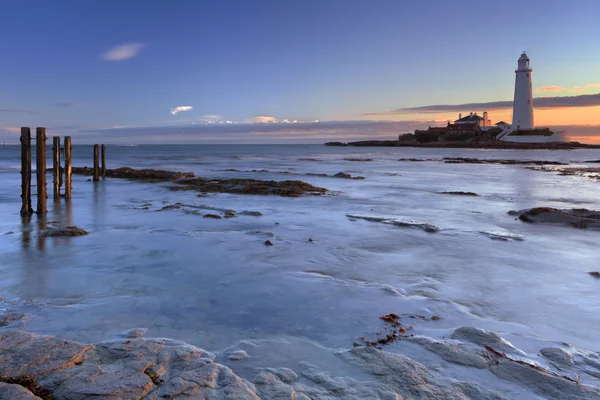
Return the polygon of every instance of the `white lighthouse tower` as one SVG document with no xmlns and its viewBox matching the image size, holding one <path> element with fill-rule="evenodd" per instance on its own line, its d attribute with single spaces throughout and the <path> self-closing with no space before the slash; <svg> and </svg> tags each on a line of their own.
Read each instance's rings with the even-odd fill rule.
<svg viewBox="0 0 600 400">
<path fill-rule="evenodd" d="M 530 130 L 534 128 L 533 106 L 532 85 L 532 80 L 531 76 L 532 70 L 530 67 L 530 60 L 525 52 L 523 52 L 518 60 L 518 68 L 515 70 L 516 76 L 513 107 L 513 111 L 512 130 Z"/>
</svg>

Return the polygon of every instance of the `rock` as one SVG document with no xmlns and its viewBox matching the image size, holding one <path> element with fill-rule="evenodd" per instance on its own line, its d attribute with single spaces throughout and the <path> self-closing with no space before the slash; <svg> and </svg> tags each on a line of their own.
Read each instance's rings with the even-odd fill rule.
<svg viewBox="0 0 600 400">
<path fill-rule="evenodd" d="M 439 228 L 433 225 L 425 223 L 421 223 L 412 221 L 403 221 L 401 220 L 383 217 L 378 217 L 358 215 L 347 214 L 346 216 L 351 220 L 361 219 L 366 221 L 375 222 L 379 222 L 385 224 L 403 227 L 417 228 L 429 233 L 434 233 L 439 231 Z"/>
<path fill-rule="evenodd" d="M 555 348 L 543 348 L 539 351 L 543 356 L 554 363 L 558 367 L 563 367 L 572 366 L 574 363 L 573 355 L 567 352 L 561 348 L 553 347 Z"/>
<path fill-rule="evenodd" d="M 473 192 L 457 191 L 442 191 L 444 192 L 439 192 L 439 194 L 458 195 L 465 196 L 479 196 L 478 194 Z"/>
<path fill-rule="evenodd" d="M 155 182 L 159 182 L 174 181 L 180 179 L 194 178 L 194 174 L 191 172 L 175 172 L 162 170 L 146 169 L 136 169 L 125 167 L 121 168 L 113 169 L 107 169 L 106 173 L 106 177 Z M 74 174 L 93 175 L 93 169 L 86 167 L 72 167 L 72 171 Z"/>
<path fill-rule="evenodd" d="M 524 222 L 533 223 L 537 223 L 558 224 L 583 229 L 600 229 L 600 212 L 583 209 L 577 209 L 563 210 L 546 207 L 540 207 L 519 211 L 518 219 Z"/>
<path fill-rule="evenodd" d="M 264 243 L 265 246 L 273 246 L 273 243 L 269 240 L 265 240 Z"/>
<path fill-rule="evenodd" d="M 235 178 L 231 179 L 208 179 L 197 177 L 191 172 L 175 172 L 162 170 L 122 168 L 106 171 L 106 177 L 119 178 L 149 182 L 172 182 L 178 184 L 168 188 L 175 191 L 182 190 L 192 190 L 201 192 L 203 196 L 208 193 L 221 193 L 267 195 L 276 195 L 286 197 L 299 197 L 303 195 L 319 195 L 327 192 L 327 189 L 314 186 L 302 181 L 264 181 L 260 180 Z M 81 168 L 73 167 L 73 174 L 93 175 L 93 169 L 85 167 Z"/>
<path fill-rule="evenodd" d="M 148 329 L 146 328 L 136 328 L 128 331 L 122 332 L 119 336 L 127 338 L 140 338 L 144 336 L 147 333 Z"/>
<path fill-rule="evenodd" d="M 450 163 L 483 164 L 491 164 L 514 165 L 567 165 L 566 163 L 551 161 L 529 160 L 522 160 L 500 159 L 480 159 L 474 158 L 452 157 L 445 157 L 443 159 L 445 163 Z"/>
<path fill-rule="evenodd" d="M 22 386 L 17 384 L 9 384 L 0 382 L 0 400 L 42 400 L 41 398 L 34 395 L 33 393 Z"/>
<path fill-rule="evenodd" d="M 242 211 L 238 213 L 239 215 L 250 216 L 256 216 L 256 217 L 264 215 L 261 212 L 257 211 Z"/>
<path fill-rule="evenodd" d="M 596 271 L 591 271 L 593 272 L 588 272 L 588 274 L 596 278 L 600 278 L 600 272 Z"/>
<path fill-rule="evenodd" d="M 47 336 L 35 335 L 20 331 L 0 332 L 0 376 L 18 377 L 27 375 L 37 379 L 39 385 L 48 389 L 55 399 L 82 400 L 91 398 L 156 400 L 165 398 L 188 399 L 202 398 L 259 399 L 254 386 L 234 374 L 229 368 L 212 362 L 214 354 L 184 343 L 165 339 L 159 340 L 134 339 L 100 343 L 89 346 L 70 341 Z"/>
<path fill-rule="evenodd" d="M 236 350 L 228 353 L 228 359 L 231 360 L 242 360 L 248 358 L 248 354 L 243 350 Z"/>
<path fill-rule="evenodd" d="M 374 161 L 374 159 L 368 158 L 344 158 L 345 161 L 360 162 L 370 162 Z"/>
<path fill-rule="evenodd" d="M 0 328 L 5 327 L 12 324 L 16 322 L 24 322 L 24 320 L 31 315 L 28 314 L 11 311 L 9 310 L 0 315 Z M 20 326 L 25 325 L 25 323 L 21 323 Z"/>
<path fill-rule="evenodd" d="M 489 367 L 489 358 L 484 356 L 483 352 L 457 341 L 457 342 L 438 341 L 424 336 L 415 336 L 409 340 L 411 340 L 419 344 L 428 350 L 438 355 L 443 359 L 448 362 L 477 368 L 484 369 Z"/>
<path fill-rule="evenodd" d="M 462 327 L 455 330 L 450 336 L 453 339 L 470 342 L 483 347 L 488 346 L 502 352 L 510 353 L 510 352 L 522 354 L 520 350 L 516 349 L 513 345 L 494 332 L 486 331 L 478 328 L 470 327 Z"/>
<path fill-rule="evenodd" d="M 218 215 L 214 214 L 204 214 L 203 218 L 214 219 L 222 219 L 222 217 Z"/>
<path fill-rule="evenodd" d="M 530 365 L 516 362 L 506 358 L 497 358 L 494 363 L 490 366 L 490 371 L 499 377 L 510 382 L 518 384 L 540 395 L 544 398 L 559 400 L 596 400 L 600 399 L 600 392 L 598 388 L 585 385 L 559 375 L 552 374 L 548 371 L 538 368 L 534 368 Z"/>
<path fill-rule="evenodd" d="M 394 287 L 390 285 L 382 285 L 381 289 L 385 292 L 391 295 L 396 296 L 401 296 L 405 295 L 405 292 L 403 290 L 401 291 L 398 290 Z"/>
<path fill-rule="evenodd" d="M 83 229 L 76 226 L 69 226 L 65 227 L 59 226 L 52 226 L 40 232 L 40 236 L 45 237 L 70 237 L 83 236 L 89 233 Z"/>
</svg>

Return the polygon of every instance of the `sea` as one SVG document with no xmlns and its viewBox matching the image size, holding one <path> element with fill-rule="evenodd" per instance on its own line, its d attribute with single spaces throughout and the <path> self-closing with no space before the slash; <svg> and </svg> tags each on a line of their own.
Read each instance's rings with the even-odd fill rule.
<svg viewBox="0 0 600 400">
<path fill-rule="evenodd" d="M 146 183 L 108 178 L 92 183 L 87 176 L 73 175 L 73 199 L 53 201 L 50 173 L 48 177 L 48 214 L 23 220 L 20 214 L 20 146 L 0 146 L 0 309 L 28 314 L 25 330 L 90 343 L 115 338 L 120 332 L 139 327 L 148 328 L 147 337 L 165 337 L 180 340 L 219 354 L 249 343 L 247 361 L 222 361 L 243 377 L 250 376 L 252 368 L 274 366 L 296 369 L 302 360 L 334 375 L 361 378 L 361 373 L 334 355 L 364 338 L 374 337 L 382 326 L 381 316 L 392 312 L 405 317 L 413 333 L 442 340 L 458 327 L 471 326 L 495 332 L 523 351 L 527 360 L 552 368 L 539 354 L 540 348 L 559 346 L 599 353 L 600 281 L 587 273 L 599 270 L 600 232 L 556 225 L 526 224 L 507 212 L 535 207 L 600 209 L 600 182 L 587 178 L 531 169 L 526 165 L 444 163 L 446 157 L 558 161 L 581 166 L 600 158 L 599 150 L 508 150 L 326 147 L 321 145 L 107 145 L 107 166 L 189 171 L 206 178 L 248 178 L 268 180 L 301 180 L 329 190 L 326 195 L 297 198 L 170 191 L 167 183 Z M 508 394 L 508 398 L 540 398 L 524 389 L 444 362 L 418 345 L 402 341 L 384 346 L 385 351 L 403 353 L 449 378 L 475 380 Z M 68 238 L 43 238 L 37 233 L 51 224 L 75 225 L 89 232 L 87 236 Z M 73 165 L 92 166 L 92 146 L 73 145 Z M 202 212 L 219 214 L 228 209 L 237 211 L 236 218 L 203 219 Z M 360 180 L 308 175 L 340 172 L 365 178 Z M 599 386 L 600 378 L 581 376 L 584 383 Z M 479 196 L 447 195 L 446 191 L 474 192 Z M 438 229 L 434 233 L 419 228 L 421 223 Z M 259 211 L 263 216 L 243 215 L 240 211 Z M 163 209 L 180 202 L 183 208 Z"/>
</svg>

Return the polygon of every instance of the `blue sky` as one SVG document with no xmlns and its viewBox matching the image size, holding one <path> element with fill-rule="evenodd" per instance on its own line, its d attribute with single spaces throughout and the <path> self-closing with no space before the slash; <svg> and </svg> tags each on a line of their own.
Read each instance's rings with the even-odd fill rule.
<svg viewBox="0 0 600 400">
<path fill-rule="evenodd" d="M 0 141 L 16 140 L 15 128 L 22 126 L 47 126 L 51 134 L 70 134 L 80 142 L 93 141 L 149 142 L 240 141 L 318 141 L 330 137 L 386 136 L 448 118 L 445 114 L 387 113 L 392 110 L 433 105 L 511 101 L 516 60 L 522 50 L 528 50 L 534 70 L 534 88 L 561 88 L 538 92 L 539 96 L 569 96 L 600 93 L 600 67 L 600 24 L 596 23 L 600 8 L 598 0 L 558 1 L 551 0 L 367 1 L 350 0 L 186 1 L 32 1 L 3 1 L 0 49 Z M 277 130 L 284 120 L 301 122 Z M 139 127 L 151 127 L 152 136 L 145 137 Z M 569 119 L 551 122 L 564 125 L 575 124 Z M 172 114 L 171 110 L 183 106 L 192 107 Z M 364 120 L 379 120 L 367 129 Z M 313 121 L 328 122 L 321 130 Z"/>
</svg>

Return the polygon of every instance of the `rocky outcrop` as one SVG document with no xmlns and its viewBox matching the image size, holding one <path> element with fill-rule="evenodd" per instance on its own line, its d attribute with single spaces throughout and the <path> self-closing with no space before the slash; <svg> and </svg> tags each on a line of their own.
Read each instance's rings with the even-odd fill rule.
<svg viewBox="0 0 600 400">
<path fill-rule="evenodd" d="M 40 232 L 40 236 L 45 237 L 70 237 L 83 236 L 89 233 L 83 229 L 76 226 L 65 226 L 67 227 L 59 226 L 51 226 L 45 229 Z"/>
<path fill-rule="evenodd" d="M 116 399 L 196 399 L 209 397 L 219 399 L 258 399 L 255 386 L 237 376 L 227 367 L 213 362 L 215 355 L 184 343 L 170 340 L 131 339 L 87 345 L 53 337 L 36 335 L 21 331 L 0 332 L 0 376 L 15 378 L 26 376 L 34 377 L 39 385 L 47 388 L 56 400 L 80 400 L 93 398 Z"/>
<path fill-rule="evenodd" d="M 23 400 L 39 399 L 80 400 L 93 398 L 154 400 L 165 399 L 265 399 L 328 400 L 334 398 L 353 400 L 372 399 L 419 399 L 502 400 L 503 396 L 476 383 L 444 379 L 421 364 L 401 354 L 394 354 L 371 347 L 359 347 L 337 353 L 342 360 L 360 369 L 366 376 L 360 380 L 344 376 L 336 376 L 305 362 L 300 362 L 298 372 L 285 368 L 259 368 L 249 381 L 236 375 L 228 367 L 214 362 L 214 354 L 182 342 L 165 339 L 145 339 L 139 337 L 146 331 L 140 328 L 119 334 L 123 339 L 88 345 L 49 336 L 36 335 L 21 331 L 0 331 L 0 375 L 5 382 L 0 384 L 0 399 Z M 532 391 L 541 397 L 562 400 L 599 400 L 600 394 L 597 388 L 524 361 L 515 356 L 520 352 L 498 334 L 468 327 L 456 329 L 449 339 L 435 339 L 419 336 L 405 338 L 438 355 L 446 362 L 488 371 L 497 377 Z M 542 349 L 542 353 L 554 362 L 569 367 L 571 360 L 560 351 Z M 222 355 L 233 363 L 243 363 L 248 354 L 238 348 L 231 348 Z M 588 369 L 597 370 L 597 356 L 586 355 L 578 362 Z"/>
<path fill-rule="evenodd" d="M 106 177 L 129 179 L 145 182 L 172 182 L 178 184 L 169 188 L 173 190 L 192 190 L 204 193 L 222 193 L 264 195 L 276 195 L 286 197 L 299 197 L 303 195 L 317 195 L 326 193 L 327 189 L 314 186 L 302 181 L 293 180 L 279 181 L 267 181 L 251 179 L 234 178 L 230 179 L 208 179 L 197 177 L 191 172 L 176 172 L 161 170 L 124 168 L 106 170 Z M 73 167 L 73 173 L 87 175 L 93 175 L 93 169 L 85 167 L 80 168 Z"/>
<path fill-rule="evenodd" d="M 600 229 L 600 212 L 584 209 L 568 209 L 564 210 L 546 207 L 539 207 L 530 209 L 509 212 L 509 214 L 518 216 L 518 219 L 524 222 L 533 223 L 556 224 L 583 229 Z"/>
</svg>

